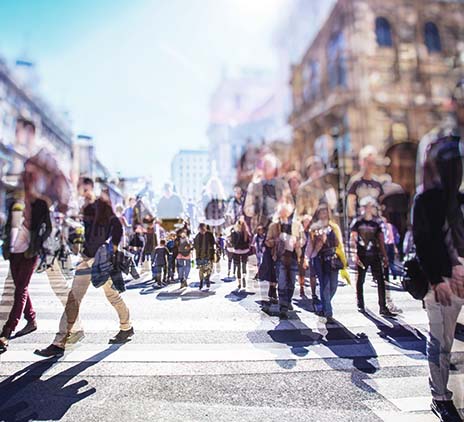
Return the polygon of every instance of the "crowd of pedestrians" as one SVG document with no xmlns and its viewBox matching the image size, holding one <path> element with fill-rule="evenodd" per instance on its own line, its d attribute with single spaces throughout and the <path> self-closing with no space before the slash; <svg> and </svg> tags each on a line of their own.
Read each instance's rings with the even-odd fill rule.
<svg viewBox="0 0 464 422">
<path fill-rule="evenodd" d="M 82 178 L 77 185 L 82 204 L 79 216 L 68 218 L 63 199 L 38 186 L 44 186 L 36 161 L 27 161 L 22 179 L 22 190 L 12 198 L 4 228 L 3 255 L 10 262 L 10 272 L 15 286 L 14 303 L 0 334 L 0 351 L 7 351 L 10 337 L 29 334 L 37 329 L 36 316 L 28 288 L 34 270 L 45 271 L 59 258 L 64 269 L 67 256 L 73 254 L 79 258 L 56 336 L 48 347 L 34 352 L 45 357 L 64 355 L 67 346 L 82 339 L 84 335 L 79 318 L 79 309 L 90 284 L 102 288 L 119 319 L 119 330 L 109 343 L 124 343 L 134 335 L 130 312 L 121 295 L 125 289 L 122 272 L 138 279 L 140 272 L 149 271 L 154 289 L 178 282 L 180 289 L 188 289 L 192 266 L 198 271 L 199 291 L 210 289 L 213 274 L 222 258 L 227 262 L 227 275 L 236 280 L 236 290 L 249 289 L 250 260 L 256 267 L 255 279 L 267 286 L 268 306 L 277 306 L 280 319 L 286 319 L 293 310 L 293 298 L 298 284 L 300 297 L 305 297 L 309 286 L 315 312 L 328 323 L 335 322 L 333 302 L 341 277 L 350 283 L 348 270 L 350 263 L 356 278 L 356 307 L 364 315 L 367 311 L 363 288 L 369 270 L 377 286 L 379 315 L 391 319 L 401 311 L 392 301 L 387 286 L 391 279 L 403 275 L 399 265 L 401 258 L 415 254 L 422 272 L 421 282 L 426 291 L 422 298 L 430 323 L 430 336 L 427 347 L 430 370 L 430 384 L 433 397 L 432 409 L 444 422 L 461 420 L 448 389 L 450 357 L 456 323 L 464 301 L 464 218 L 462 212 L 463 195 L 460 191 L 463 181 L 461 133 L 464 127 L 464 83 L 459 83 L 452 98 L 458 120 L 455 130 L 426 136 L 419 146 L 419 182 L 413 210 L 413 221 L 405 233 L 400 233 L 381 206 L 385 185 L 376 174 L 379 159 L 376 148 L 366 145 L 359 153 L 360 172 L 352 176 L 347 186 L 347 198 L 339 198 L 323 159 L 317 155 L 307 158 L 303 179 L 297 171 L 284 174 L 275 155 L 268 152 L 257 161 L 255 173 L 247 188 L 236 187 L 232 198 L 228 202 L 218 177 L 211 178 L 203 193 L 204 219 L 193 232 L 187 219 L 168 231 L 164 222 L 146 207 L 141 196 L 129 198 L 127 207 L 114 207 L 106 190 L 96 196 L 93 179 Z M 167 183 L 159 207 L 182 209 L 171 185 Z M 27 325 L 15 333 L 22 315 Z M 66 186 L 57 190 L 65 197 Z"/>
</svg>

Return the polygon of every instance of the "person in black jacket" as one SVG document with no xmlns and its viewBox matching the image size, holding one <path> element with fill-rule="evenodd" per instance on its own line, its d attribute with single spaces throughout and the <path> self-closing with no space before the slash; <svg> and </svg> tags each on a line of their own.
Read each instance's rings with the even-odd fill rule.
<svg viewBox="0 0 464 422">
<path fill-rule="evenodd" d="M 8 340 L 18 324 L 23 313 L 27 322 L 26 326 L 15 335 L 20 336 L 28 334 L 37 329 L 36 316 L 28 290 L 28 287 L 44 242 L 49 236 L 52 229 L 49 208 L 47 202 L 37 197 L 32 186 L 33 182 L 30 178 L 26 170 L 23 176 L 24 190 L 24 202 L 18 200 L 13 202 L 10 207 L 4 233 L 3 256 L 10 261 L 10 271 L 15 287 L 14 300 L 12 308 L 0 335 L 0 349 L 5 350 L 8 345 Z"/>
<path fill-rule="evenodd" d="M 196 263 L 199 270 L 199 274 L 200 282 L 199 289 L 203 289 L 203 284 L 206 283 L 206 287 L 210 288 L 210 278 L 212 271 L 212 266 L 214 261 L 215 251 L 215 239 L 213 233 L 207 229 L 206 224 L 202 223 L 199 226 L 199 231 L 194 240 L 194 247 L 196 255 Z"/>
<path fill-rule="evenodd" d="M 443 421 L 463 421 L 452 400 L 453 394 L 448 388 L 451 352 L 457 320 L 464 303 L 464 219 L 461 209 L 464 202 L 463 195 L 459 191 L 462 181 L 463 172 L 462 165 L 462 142 L 458 131 L 436 140 L 426 137 L 420 142 L 419 153 L 423 153 L 419 160 L 423 158 L 422 176 L 422 186 L 415 199 L 413 215 L 413 233 L 417 256 L 427 278 L 424 282 L 429 283 L 429 290 L 424 300 L 430 327 L 427 345 L 427 354 L 429 365 L 429 383 L 432 395 L 431 410 Z M 458 85 L 457 90 L 462 95 L 455 100 L 460 128 L 464 128 L 464 81 Z"/>
<path fill-rule="evenodd" d="M 34 351 L 38 355 L 46 357 L 63 355 L 66 344 L 75 342 L 83 338 L 83 332 L 73 332 L 73 328 L 78 315 L 81 302 L 91 282 L 91 269 L 95 255 L 100 246 L 109 239 L 116 252 L 122 237 L 122 227 L 120 221 L 114 213 L 108 196 L 105 192 L 96 200 L 93 189 L 94 185 L 92 179 L 84 178 L 79 185 L 79 194 L 84 197 L 85 204 L 82 210 L 82 215 L 85 231 L 84 235 L 85 239 L 82 255 L 82 262 L 76 267 L 76 272 L 63 314 L 60 321 L 59 330 L 52 344 L 44 349 Z M 117 290 L 113 289 L 111 280 L 108 280 L 103 286 L 106 297 L 118 314 L 120 322 L 120 330 L 115 337 L 111 339 L 109 343 L 123 343 L 133 336 L 134 332 L 130 319 L 129 310 Z"/>
</svg>

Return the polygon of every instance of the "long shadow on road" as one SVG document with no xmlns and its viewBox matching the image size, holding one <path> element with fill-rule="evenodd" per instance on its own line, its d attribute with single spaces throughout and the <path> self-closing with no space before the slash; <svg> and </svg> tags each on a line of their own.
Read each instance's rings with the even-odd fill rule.
<svg viewBox="0 0 464 422">
<path fill-rule="evenodd" d="M 69 384 L 72 379 L 84 371 L 98 363 L 106 357 L 118 350 L 121 345 L 111 345 L 106 349 L 84 361 L 77 364 L 47 379 L 41 379 L 60 359 L 54 358 L 36 362 L 10 376 L 0 383 L 0 420 L 5 422 L 39 420 L 60 420 L 73 405 L 95 393 L 96 389 L 90 386 L 87 380 L 82 380 Z M 87 387 L 83 392 L 79 391 Z"/>
</svg>

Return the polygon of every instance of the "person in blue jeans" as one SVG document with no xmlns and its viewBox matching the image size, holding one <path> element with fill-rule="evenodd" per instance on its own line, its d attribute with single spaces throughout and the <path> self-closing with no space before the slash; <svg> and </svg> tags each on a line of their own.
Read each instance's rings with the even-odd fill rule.
<svg viewBox="0 0 464 422">
<path fill-rule="evenodd" d="M 318 312 L 319 316 L 324 317 L 330 322 L 333 318 L 333 310 L 331 302 L 336 292 L 338 285 L 338 278 L 339 270 L 345 267 L 346 259 L 344 252 L 341 231 L 339 227 L 330 217 L 330 211 L 327 203 L 321 203 L 314 214 L 310 228 L 310 234 L 306 249 L 306 255 L 311 263 L 319 281 L 322 310 Z"/>
<path fill-rule="evenodd" d="M 191 268 L 191 264 L 193 244 L 187 236 L 185 229 L 181 229 L 177 232 L 176 245 L 177 254 L 176 261 L 178 274 L 181 285 L 180 287 L 183 288 L 187 287 L 187 282 Z"/>
<path fill-rule="evenodd" d="M 302 255 L 302 250 L 301 246 L 304 242 L 302 240 L 304 235 L 302 225 L 296 218 L 292 218 L 293 207 L 289 204 L 281 203 L 278 207 L 276 215 L 274 220 L 269 227 L 267 237 L 265 243 L 268 248 L 272 248 L 272 256 L 275 263 L 280 312 L 280 318 L 285 320 L 288 316 L 288 311 L 293 310 L 292 302 L 298 271 L 298 262 Z"/>
</svg>

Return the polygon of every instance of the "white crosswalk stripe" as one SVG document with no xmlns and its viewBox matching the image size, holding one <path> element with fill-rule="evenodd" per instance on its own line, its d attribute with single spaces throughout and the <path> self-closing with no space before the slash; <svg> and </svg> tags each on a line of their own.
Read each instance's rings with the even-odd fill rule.
<svg viewBox="0 0 464 422">
<path fill-rule="evenodd" d="M 350 370 L 355 359 L 363 358 L 365 363 L 378 369 L 393 368 L 422 368 L 421 375 L 398 378 L 373 377 L 363 381 L 391 405 L 387 411 L 375 401 L 365 403 L 381 420 L 398 422 L 407 418 L 408 422 L 435 420 L 429 412 L 430 397 L 425 372 L 428 363 L 423 353 L 428 320 L 420 304 L 403 292 L 393 290 L 392 295 L 396 304 L 404 310 L 395 322 L 377 316 L 377 293 L 370 281 L 366 282 L 366 305 L 372 309 L 369 318 L 356 312 L 354 288 L 350 286 L 340 287 L 334 301 L 334 313 L 340 325 L 326 325 L 309 310 L 310 301 L 294 297 L 296 312 L 290 320 L 282 321 L 261 311 L 259 303 L 266 299 L 267 287 L 265 283 L 251 282 L 246 294 L 234 293 L 235 285 L 215 278 L 210 293 L 200 292 L 194 287 L 181 291 L 176 284 L 156 291 L 148 287 L 130 288 L 123 296 L 130 309 L 136 335 L 133 340 L 122 347 L 108 346 L 108 337 L 118 330 L 116 314 L 105 298 L 102 290 L 90 286 L 82 304 L 80 316 L 86 331 L 86 337 L 82 343 L 71 348 L 56 366 L 74 362 L 91 361 L 160 364 L 207 362 L 275 363 L 274 370 L 279 371 L 278 361 L 294 361 L 292 371 L 304 370 L 334 371 L 334 360 L 339 360 L 337 370 Z M 34 275 L 29 289 L 40 327 L 34 335 L 38 342 L 30 342 L 27 338 L 11 340 L 8 352 L 0 355 L 0 363 L 26 363 L 40 360 L 32 351 L 45 346 L 53 339 L 64 306 L 71 281 L 64 278 L 58 270 Z M 0 324 L 4 323 L 13 302 L 14 286 L 8 275 L 8 263 L 0 260 Z M 455 363 L 461 367 L 464 363 L 464 342 L 456 340 L 453 351 Z M 451 385 L 459 391 L 464 391 L 464 376 L 460 373 L 451 375 Z M 187 335 L 188 341 L 157 341 L 157 336 L 177 334 L 181 340 Z M 211 338 L 208 342 L 193 341 L 197 338 Z M 152 335 L 145 343 L 137 340 Z M 102 359 L 101 355 L 106 350 L 112 350 Z M 458 405 L 463 408 L 464 402 L 461 396 Z M 232 334 L 237 342 L 227 341 Z M 191 279 L 195 280 L 196 272 L 192 271 Z M 251 337 L 258 334 L 262 337 L 258 340 Z M 399 383 L 405 387 L 398 389 Z"/>
</svg>

